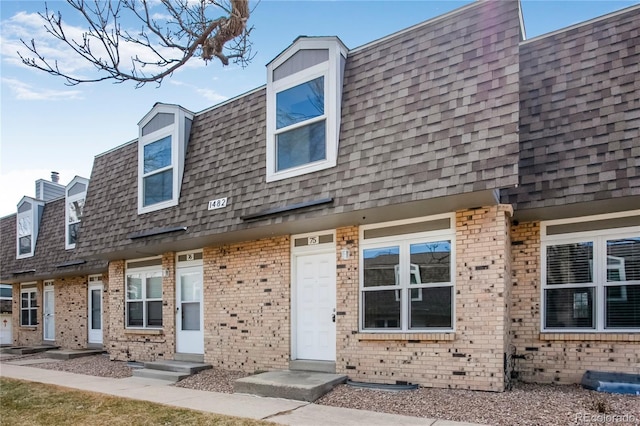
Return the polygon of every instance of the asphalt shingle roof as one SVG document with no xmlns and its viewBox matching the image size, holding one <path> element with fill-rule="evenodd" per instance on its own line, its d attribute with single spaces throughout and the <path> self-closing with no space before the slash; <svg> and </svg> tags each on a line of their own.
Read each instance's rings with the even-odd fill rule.
<svg viewBox="0 0 640 426">
<path fill-rule="evenodd" d="M 137 215 L 137 144 L 131 143 L 97 157 L 95 161 L 85 208 L 82 239 L 79 244 L 84 254 L 101 255 L 131 249 L 143 252 L 146 245 L 183 239 L 211 238 L 228 232 L 384 206 L 509 187 L 517 184 L 518 140 L 518 45 L 521 40 L 518 3 L 501 2 L 482 2 L 349 53 L 344 76 L 340 140 L 337 167 L 271 183 L 266 183 L 266 89 L 260 89 L 197 115 L 194 120 L 187 152 L 179 206 Z M 331 203 L 250 222 L 240 218 L 265 210 L 324 198 L 334 199 Z M 127 238 L 131 233 L 185 225 L 189 231 L 137 240 Z M 229 196 L 228 208 L 208 212 L 207 201 Z"/>
<path fill-rule="evenodd" d="M 39 232 L 33 257 L 21 259 L 16 259 L 16 215 L 11 215 L 0 219 L 1 251 L 0 278 L 4 281 L 27 281 L 39 279 L 49 279 L 64 276 L 73 276 L 105 272 L 107 271 L 107 262 L 99 260 L 89 260 L 79 257 L 75 250 L 65 250 L 65 199 L 61 198 L 45 204 L 39 227 Z M 35 272 L 15 274 L 15 272 L 29 271 L 34 269 Z M 79 231 L 82 232 L 82 224 Z"/>
<path fill-rule="evenodd" d="M 640 25 L 640 8 L 636 7 L 628 11 L 523 43 L 520 48 L 520 187 L 507 191 L 503 201 L 513 204 L 515 210 L 533 209 L 640 195 Z"/>
</svg>

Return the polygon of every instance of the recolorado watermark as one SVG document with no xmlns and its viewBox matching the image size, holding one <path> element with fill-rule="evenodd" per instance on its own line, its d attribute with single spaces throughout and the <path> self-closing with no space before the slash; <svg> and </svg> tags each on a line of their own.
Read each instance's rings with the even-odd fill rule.
<svg viewBox="0 0 640 426">
<path fill-rule="evenodd" d="M 586 424 L 590 423 L 597 424 L 613 424 L 620 423 L 636 425 L 640 425 L 640 418 L 639 418 L 632 414 L 611 414 L 601 413 L 595 414 L 584 412 L 575 413 L 575 423 L 580 424 Z"/>
</svg>

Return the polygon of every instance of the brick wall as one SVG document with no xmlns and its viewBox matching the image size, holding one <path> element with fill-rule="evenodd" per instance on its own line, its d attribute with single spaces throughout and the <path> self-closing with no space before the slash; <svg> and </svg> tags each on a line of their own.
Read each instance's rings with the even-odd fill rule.
<svg viewBox="0 0 640 426">
<path fill-rule="evenodd" d="M 69 349 L 77 349 L 86 348 L 88 336 L 88 325 L 87 321 L 88 313 L 88 306 L 87 299 L 88 295 L 87 280 L 87 276 L 81 277 L 62 278 L 54 280 L 55 314 L 55 341 L 56 345 Z"/>
<path fill-rule="evenodd" d="M 505 387 L 504 368 L 504 357 L 508 344 L 505 320 L 508 316 L 507 299 L 509 289 L 510 263 L 508 258 L 510 207 L 503 205 L 456 212 L 455 329 L 453 333 L 387 334 L 358 333 L 359 286 L 357 250 L 358 233 L 355 227 L 337 229 L 337 251 L 346 246 L 354 256 L 346 261 L 338 260 L 337 311 L 346 313 L 338 316 L 337 359 L 336 368 L 339 373 L 347 374 L 354 380 L 383 383 L 402 381 L 434 387 L 503 391 Z"/>
<path fill-rule="evenodd" d="M 540 222 L 526 222 L 511 227 L 512 250 L 512 276 L 511 337 L 516 354 L 525 358 L 514 360 L 515 374 L 521 381 L 543 383 L 579 383 L 583 374 L 587 369 L 592 370 L 624 372 L 640 374 L 640 334 L 608 333 L 574 333 L 570 334 L 556 333 L 540 333 L 541 314 L 542 310 L 540 278 Z"/>
<path fill-rule="evenodd" d="M 55 322 L 55 342 L 44 342 L 57 345 L 67 349 L 78 349 L 87 347 L 88 337 L 88 276 L 79 276 L 75 277 L 59 278 L 54 280 Z M 20 327 L 20 284 L 13 285 L 13 311 L 12 315 L 14 344 L 23 346 L 30 345 L 39 345 L 43 343 L 43 308 L 43 281 L 37 281 L 38 320 L 39 324 L 35 327 Z M 108 339 L 108 297 L 103 297 L 103 339 Z M 108 285 L 108 276 L 104 273 L 102 282 L 105 287 L 105 296 Z"/>
<path fill-rule="evenodd" d="M 109 348 L 110 328 L 110 314 L 109 281 L 109 277 L 108 273 L 103 273 L 101 279 L 103 286 L 102 302 L 103 306 L 102 326 L 103 328 L 103 348 L 107 349 Z"/>
<path fill-rule="evenodd" d="M 109 307 L 107 318 L 109 336 L 108 342 L 105 346 L 109 352 L 111 360 L 130 361 L 151 361 L 161 359 L 173 359 L 175 350 L 175 338 L 174 334 L 175 326 L 174 314 L 175 308 L 175 282 L 174 253 L 165 253 L 162 259 L 162 269 L 168 269 L 169 273 L 163 275 L 163 329 L 126 329 L 125 316 L 126 291 L 125 286 L 125 260 L 113 261 L 109 263 L 109 283 L 107 287 L 108 303 Z"/>
<path fill-rule="evenodd" d="M 257 370 L 282 369 L 288 368 L 290 349 L 290 237 L 282 236 L 249 242 L 204 249 L 204 301 L 205 361 L 219 367 L 250 372 Z"/>
<path fill-rule="evenodd" d="M 18 346 L 41 345 L 43 341 L 42 318 L 42 314 L 43 298 L 42 294 L 43 286 L 43 281 L 37 281 L 37 286 L 38 324 L 35 326 L 24 327 L 20 326 L 21 290 L 20 284 L 13 284 L 12 301 L 12 309 L 13 337 L 14 344 Z"/>
</svg>

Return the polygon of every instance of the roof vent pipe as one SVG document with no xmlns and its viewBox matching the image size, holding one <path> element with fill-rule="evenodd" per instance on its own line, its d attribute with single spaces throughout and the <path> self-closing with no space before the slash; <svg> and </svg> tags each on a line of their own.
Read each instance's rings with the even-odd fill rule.
<svg viewBox="0 0 640 426">
<path fill-rule="evenodd" d="M 51 181 L 54 183 L 59 183 L 59 173 L 55 171 L 52 171 L 51 174 Z"/>
</svg>

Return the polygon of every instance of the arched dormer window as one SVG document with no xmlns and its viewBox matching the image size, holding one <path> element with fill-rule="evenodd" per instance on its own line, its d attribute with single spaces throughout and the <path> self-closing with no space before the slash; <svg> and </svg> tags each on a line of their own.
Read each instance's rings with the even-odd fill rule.
<svg viewBox="0 0 640 426">
<path fill-rule="evenodd" d="M 40 221 L 44 207 L 44 202 L 30 197 L 25 197 L 17 204 L 16 231 L 16 258 L 20 259 L 34 256 Z"/>
<path fill-rule="evenodd" d="M 89 181 L 88 179 L 77 176 L 67 185 L 65 192 L 66 203 L 65 204 L 65 249 L 71 249 L 75 248 L 78 232 L 83 215 L 86 193 Z"/>
<path fill-rule="evenodd" d="M 267 81 L 267 182 L 276 181 L 336 166 L 340 123 L 343 76 L 347 53 L 347 49 L 337 37 L 300 37 L 286 50 L 267 65 L 268 76 Z"/>
<path fill-rule="evenodd" d="M 138 155 L 138 214 L 150 212 L 177 205 L 179 198 L 184 166 L 185 155 L 190 133 L 193 117 L 192 113 L 176 105 L 156 104 L 153 108 L 139 123 Z"/>
</svg>

